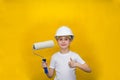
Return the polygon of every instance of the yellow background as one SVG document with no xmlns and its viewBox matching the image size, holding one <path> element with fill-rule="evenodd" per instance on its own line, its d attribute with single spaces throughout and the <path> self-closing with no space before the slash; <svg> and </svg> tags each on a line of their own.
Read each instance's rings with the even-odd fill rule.
<svg viewBox="0 0 120 80">
<path fill-rule="evenodd" d="M 120 49 L 120 0 L 0 0 L 0 80 L 49 80 L 44 73 L 42 68 L 41 65 L 41 58 L 32 54 L 32 45 L 34 42 L 38 42 L 52 39 L 53 40 L 54 40 L 56 45 L 53 48 L 36 51 L 37 52 L 46 58 L 48 58 L 47 59 L 49 65 L 50 57 L 51 55 L 58 50 L 58 47 L 54 37 L 55 32 L 59 26 L 64 25 L 66 25 L 70 27 L 73 31 L 75 35 L 75 39 L 73 41 L 71 45 L 71 50 L 72 50 L 79 53 L 85 61 L 89 64 L 92 69 L 92 73 L 86 73 L 82 71 L 77 69 L 76 73 L 77 75 L 77 80 L 120 80 L 120 61 L 119 63 Z"/>
</svg>

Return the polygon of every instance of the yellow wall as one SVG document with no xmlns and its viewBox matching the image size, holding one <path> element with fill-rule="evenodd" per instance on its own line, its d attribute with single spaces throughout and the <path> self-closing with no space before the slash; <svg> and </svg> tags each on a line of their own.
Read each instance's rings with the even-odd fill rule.
<svg viewBox="0 0 120 80">
<path fill-rule="evenodd" d="M 41 67 L 41 58 L 37 57 L 32 54 L 32 44 L 35 42 L 43 41 L 47 40 L 52 39 L 55 41 L 54 36 L 56 30 L 59 26 L 64 25 L 68 25 L 73 31 L 75 35 L 75 38 L 71 45 L 71 49 L 80 54 L 86 61 L 90 66 L 92 69 L 92 73 L 89 74 L 77 69 L 77 80 L 120 80 L 119 74 L 120 70 L 119 55 L 120 57 L 120 5 L 120 1 L 118 0 L 56 0 L 4 0 L 0 0 L 0 80 L 49 80 L 45 75 L 42 68 Z M 58 50 L 57 44 L 54 48 L 46 49 L 40 51 L 39 49 L 38 53 L 39 53 L 46 58 L 47 58 L 49 65 L 50 57 L 51 55 Z"/>
</svg>

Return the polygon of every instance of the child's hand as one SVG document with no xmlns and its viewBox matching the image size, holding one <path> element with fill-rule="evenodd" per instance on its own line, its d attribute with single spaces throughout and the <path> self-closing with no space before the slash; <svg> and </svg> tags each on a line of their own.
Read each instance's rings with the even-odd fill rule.
<svg viewBox="0 0 120 80">
<path fill-rule="evenodd" d="M 47 74 L 48 74 L 48 72 L 47 63 L 43 61 L 42 64 L 43 70 L 44 68 L 44 73 Z"/>
<path fill-rule="evenodd" d="M 42 62 L 42 67 L 45 68 L 47 67 L 47 63 L 46 62 Z"/>
<path fill-rule="evenodd" d="M 69 65 L 71 68 L 75 68 L 76 66 L 76 62 L 74 60 L 73 61 L 71 57 L 70 60 Z"/>
</svg>

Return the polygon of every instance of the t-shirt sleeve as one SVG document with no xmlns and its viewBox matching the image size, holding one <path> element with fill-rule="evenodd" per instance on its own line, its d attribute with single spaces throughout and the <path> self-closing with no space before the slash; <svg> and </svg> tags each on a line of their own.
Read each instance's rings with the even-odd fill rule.
<svg viewBox="0 0 120 80">
<path fill-rule="evenodd" d="M 50 66 L 49 67 L 53 69 L 55 68 L 55 59 L 53 55 L 50 62 Z"/>
<path fill-rule="evenodd" d="M 76 58 L 76 62 L 81 63 L 79 64 L 84 64 L 85 62 L 77 53 Z"/>
</svg>

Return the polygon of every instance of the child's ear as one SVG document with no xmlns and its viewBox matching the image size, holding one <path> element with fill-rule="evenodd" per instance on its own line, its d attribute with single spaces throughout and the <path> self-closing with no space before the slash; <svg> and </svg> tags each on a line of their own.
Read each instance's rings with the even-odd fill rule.
<svg viewBox="0 0 120 80">
<path fill-rule="evenodd" d="M 70 42 L 72 42 L 72 39 L 70 39 Z"/>
</svg>

